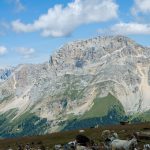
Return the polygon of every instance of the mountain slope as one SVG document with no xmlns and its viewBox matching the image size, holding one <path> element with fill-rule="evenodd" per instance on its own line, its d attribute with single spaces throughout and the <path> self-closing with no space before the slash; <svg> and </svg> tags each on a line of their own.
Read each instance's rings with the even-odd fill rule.
<svg viewBox="0 0 150 150">
<path fill-rule="evenodd" d="M 82 41 L 73 42 L 65 45 L 54 54 L 50 58 L 49 62 L 37 65 L 20 65 L 16 67 L 8 79 L 0 84 L 0 119 L 5 119 L 7 123 L 4 124 L 2 120 L 0 126 L 2 128 L 1 136 L 17 136 L 28 135 L 29 126 L 37 125 L 31 134 L 39 134 L 56 131 L 64 129 L 71 129 L 84 126 L 91 126 L 98 124 L 116 123 L 122 119 L 126 119 L 130 116 L 140 115 L 150 110 L 150 96 L 149 92 L 150 88 L 150 49 L 139 45 L 127 37 L 120 36 L 110 37 L 98 37 Z M 3 128 L 5 124 L 7 124 L 9 130 L 4 130 Z M 12 110 L 16 112 L 12 116 Z M 11 118 L 7 120 L 8 114 Z M 94 124 L 88 123 L 90 122 L 94 122 Z M 92 118 L 96 121 L 91 121 Z M 75 124 L 71 124 L 75 121 Z M 117 105 L 112 105 L 114 103 Z"/>
</svg>

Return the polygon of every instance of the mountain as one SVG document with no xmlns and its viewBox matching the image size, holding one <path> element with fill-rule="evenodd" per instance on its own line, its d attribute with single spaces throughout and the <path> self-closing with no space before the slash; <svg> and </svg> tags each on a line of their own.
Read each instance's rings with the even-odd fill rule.
<svg viewBox="0 0 150 150">
<path fill-rule="evenodd" d="M 14 68 L 13 67 L 9 67 L 7 68 L 0 68 L 0 82 L 2 82 L 9 78 L 9 76 L 11 76 L 12 71 L 13 73 Z"/>
<path fill-rule="evenodd" d="M 106 37 L 96 37 L 91 39 L 72 42 L 67 44 L 62 47 L 50 57 L 49 62 L 37 65 L 31 64 L 23 64 L 16 67 L 6 80 L 0 84 L 0 137 L 9 137 L 29 135 L 42 134 L 64 130 L 68 130 L 94 126 L 98 124 L 116 124 L 122 120 L 129 120 L 132 122 L 149 121 L 150 111 L 150 48 L 144 47 L 136 43 L 132 40 L 123 36 L 110 36 Z"/>
</svg>

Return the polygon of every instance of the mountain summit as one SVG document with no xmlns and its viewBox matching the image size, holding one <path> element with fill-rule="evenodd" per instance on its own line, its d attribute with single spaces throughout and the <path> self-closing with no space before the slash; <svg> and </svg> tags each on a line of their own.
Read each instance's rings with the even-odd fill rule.
<svg viewBox="0 0 150 150">
<path fill-rule="evenodd" d="M 145 121 L 148 117 L 150 109 L 150 48 L 144 47 L 136 43 L 127 37 L 121 36 L 109 36 L 107 37 L 97 37 L 86 40 L 78 41 L 66 44 L 50 57 L 49 62 L 37 65 L 29 64 L 20 65 L 13 70 L 0 84 L 0 135 L 3 137 L 20 136 L 27 135 L 42 134 L 62 130 L 66 130 L 92 126 L 98 124 L 118 123 L 120 120 L 129 119 L 132 121 Z M 3 75 L 8 75 L 0 72 Z"/>
</svg>

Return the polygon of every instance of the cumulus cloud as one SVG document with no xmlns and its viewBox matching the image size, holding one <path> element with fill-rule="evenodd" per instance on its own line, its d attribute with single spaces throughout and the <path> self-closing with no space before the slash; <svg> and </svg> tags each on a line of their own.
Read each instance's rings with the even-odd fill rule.
<svg viewBox="0 0 150 150">
<path fill-rule="evenodd" d="M 131 22 L 132 23 L 120 23 L 116 24 L 109 29 L 99 30 L 99 33 L 107 33 L 116 34 L 131 35 L 150 35 L 150 24 L 143 24 Z"/>
<path fill-rule="evenodd" d="M 150 13 L 150 0 L 134 0 L 134 5 L 131 10 L 131 11 L 133 15 L 137 15 L 138 13 L 142 13 L 146 14 Z"/>
<path fill-rule="evenodd" d="M 32 23 L 26 24 L 19 20 L 16 20 L 12 22 L 12 26 L 15 31 L 18 32 L 29 32 L 40 31 L 42 35 L 43 36 L 48 37 L 46 36 L 57 37 L 61 37 L 66 36 L 70 34 L 79 26 L 83 24 L 95 23 L 100 22 L 108 21 L 109 20 L 117 17 L 117 15 L 118 5 L 112 0 L 75 0 L 74 2 L 70 3 L 65 7 L 61 5 L 56 5 L 52 8 L 49 9 L 47 14 L 42 14 L 44 15 L 39 16 L 39 18 Z"/>
<path fill-rule="evenodd" d="M 15 49 L 16 51 L 17 52 L 25 58 L 29 58 L 35 53 L 35 49 L 33 48 L 19 47 Z"/>
<path fill-rule="evenodd" d="M 0 46 L 0 56 L 1 56 L 7 53 L 7 48 L 4 46 Z"/>
</svg>

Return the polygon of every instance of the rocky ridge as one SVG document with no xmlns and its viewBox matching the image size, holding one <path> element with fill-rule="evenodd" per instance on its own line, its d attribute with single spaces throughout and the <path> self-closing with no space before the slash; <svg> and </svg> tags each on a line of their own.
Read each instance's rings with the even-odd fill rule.
<svg viewBox="0 0 150 150">
<path fill-rule="evenodd" d="M 11 118 L 11 122 L 19 118 L 23 118 L 24 114 L 29 113 L 34 114 L 40 118 L 46 118 L 49 127 L 43 132 L 46 133 L 61 130 L 60 126 L 65 126 L 65 122 L 74 116 L 78 116 L 77 118 L 84 115 L 94 107 L 96 97 L 97 98 L 107 97 L 110 93 L 118 101 L 123 108 L 126 115 L 133 115 L 143 113 L 150 110 L 150 93 L 149 95 L 150 87 L 150 48 L 147 48 L 140 45 L 128 38 L 123 36 L 110 36 L 108 37 L 98 37 L 86 40 L 78 41 L 66 44 L 50 57 L 49 62 L 37 65 L 20 65 L 14 69 L 14 70 L 9 76 L 9 78 L 0 84 L 0 114 L 4 114 L 8 113 L 8 117 L 13 112 L 14 115 Z M 22 132 L 19 126 L 18 132 Z"/>
</svg>

